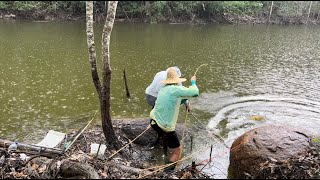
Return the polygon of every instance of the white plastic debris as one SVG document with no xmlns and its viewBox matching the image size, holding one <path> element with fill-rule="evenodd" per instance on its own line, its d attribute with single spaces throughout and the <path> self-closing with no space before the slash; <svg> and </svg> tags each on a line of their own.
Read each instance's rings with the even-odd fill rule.
<svg viewBox="0 0 320 180">
<path fill-rule="evenodd" d="M 38 146 L 46 147 L 49 148 L 53 148 L 55 147 L 64 140 L 66 134 L 64 133 L 52 130 L 49 130 L 49 131 L 45 137 L 42 141 L 36 144 Z"/>
<path fill-rule="evenodd" d="M 27 161 L 30 157 L 23 153 L 20 153 L 22 154 L 18 154 L 20 155 L 20 159 L 24 161 Z"/>
<path fill-rule="evenodd" d="M 91 150 L 90 154 L 92 155 L 96 155 L 98 151 L 98 148 L 99 150 L 98 157 L 99 158 L 104 158 L 104 154 L 106 149 L 106 145 L 102 144 L 101 143 L 100 149 L 99 149 L 99 144 L 94 143 L 90 145 L 91 149 Z"/>
</svg>

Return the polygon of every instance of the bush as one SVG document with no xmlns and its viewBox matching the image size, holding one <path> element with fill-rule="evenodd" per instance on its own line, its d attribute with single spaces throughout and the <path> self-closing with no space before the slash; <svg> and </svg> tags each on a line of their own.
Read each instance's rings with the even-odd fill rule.
<svg viewBox="0 0 320 180">
<path fill-rule="evenodd" d="M 16 10 L 25 11 L 35 10 L 41 8 L 42 3 L 40 2 L 42 1 L 14 1 L 12 5 L 12 9 Z"/>
<path fill-rule="evenodd" d="M 144 1 L 120 1 L 119 0 L 118 5 L 117 12 L 122 13 L 124 11 L 125 11 L 127 15 L 131 18 L 143 17 L 144 11 Z M 120 6 L 121 8 L 122 9 L 118 9 Z"/>
<path fill-rule="evenodd" d="M 170 8 L 173 13 L 174 16 L 183 17 L 189 17 L 194 14 L 196 14 L 201 7 L 201 2 L 199 1 L 171 1 L 169 5 L 170 5 Z"/>
<path fill-rule="evenodd" d="M 260 2 L 254 1 L 223 1 L 222 7 L 223 5 L 224 12 L 228 13 L 245 14 L 253 14 L 260 10 L 263 6 L 264 5 Z"/>
<path fill-rule="evenodd" d="M 8 9 L 6 8 L 8 7 L 6 3 L 7 2 L 1 1 L 0 1 L 0 10 Z"/>
</svg>

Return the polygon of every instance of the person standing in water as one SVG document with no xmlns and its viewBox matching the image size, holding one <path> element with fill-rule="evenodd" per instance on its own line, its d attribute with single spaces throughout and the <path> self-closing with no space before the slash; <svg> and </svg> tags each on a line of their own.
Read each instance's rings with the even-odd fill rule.
<svg viewBox="0 0 320 180">
<path fill-rule="evenodd" d="M 167 70 L 167 75 L 165 80 L 161 81 L 164 85 L 159 91 L 154 107 L 150 113 L 151 120 L 150 121 L 151 126 L 158 134 L 158 136 L 163 136 L 164 140 L 164 146 L 167 146 L 168 152 L 167 151 L 169 163 L 178 161 L 181 157 L 182 153 L 182 146 L 175 130 L 179 112 L 180 107 L 184 98 L 193 97 L 199 96 L 199 90 L 196 84 L 196 76 L 191 77 L 191 86 L 187 87 L 179 85 L 178 84 L 187 80 L 184 78 L 180 78 L 179 75 L 174 67 L 172 67 Z M 172 166 L 173 169 L 176 166 Z"/>
</svg>

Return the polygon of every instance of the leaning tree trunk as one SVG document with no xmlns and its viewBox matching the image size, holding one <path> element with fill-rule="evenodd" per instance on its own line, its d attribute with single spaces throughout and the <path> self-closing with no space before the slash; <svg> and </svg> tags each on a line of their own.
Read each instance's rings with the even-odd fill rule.
<svg viewBox="0 0 320 180">
<path fill-rule="evenodd" d="M 270 23 L 270 19 L 272 14 L 273 6 L 274 4 L 272 0 L 270 10 L 269 14 L 268 23 Z"/>
<path fill-rule="evenodd" d="M 91 72 L 94 84 L 98 93 L 100 102 L 101 114 L 102 126 L 104 134 L 105 135 L 107 144 L 117 149 L 120 145 L 120 143 L 116 136 L 112 125 L 110 113 L 110 84 L 111 78 L 110 55 L 109 49 L 110 41 L 110 37 L 114 21 L 116 10 L 117 5 L 117 1 L 108 1 L 108 8 L 107 15 L 105 23 L 103 30 L 102 45 L 102 62 L 103 66 L 102 79 L 102 83 L 100 82 L 98 72 L 97 73 L 96 56 L 94 39 L 93 22 L 93 1 L 86 1 L 86 18 L 87 24 L 86 22 L 87 34 L 87 41 L 89 53 L 89 59 L 91 66 Z"/>
</svg>

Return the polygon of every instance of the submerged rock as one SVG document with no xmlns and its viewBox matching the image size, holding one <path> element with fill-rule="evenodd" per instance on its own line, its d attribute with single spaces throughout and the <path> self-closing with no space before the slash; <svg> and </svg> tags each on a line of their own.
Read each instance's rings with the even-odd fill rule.
<svg viewBox="0 0 320 180">
<path fill-rule="evenodd" d="M 122 132 L 125 136 L 131 140 L 135 138 L 140 134 L 147 128 L 150 123 L 150 119 L 129 119 L 125 120 L 113 120 L 113 124 L 115 128 L 119 128 L 120 132 Z M 136 144 L 143 145 L 150 145 L 156 142 L 157 138 L 157 133 L 150 127 L 149 129 L 133 142 Z M 177 124 L 176 129 L 177 134 L 180 140 L 182 140 L 182 136 L 184 133 L 185 137 L 184 142 L 189 142 L 190 140 L 190 133 L 188 129 L 184 127 L 184 124 Z"/>
<path fill-rule="evenodd" d="M 242 135 L 233 142 L 230 151 L 230 162 L 229 171 L 232 178 L 271 178 L 270 174 L 275 171 L 276 167 L 289 162 L 294 162 L 293 158 L 296 159 L 300 162 L 299 167 L 306 167 L 310 166 L 310 161 L 307 162 L 299 161 L 299 158 L 306 158 L 307 156 L 312 158 L 312 154 L 310 157 L 310 152 L 312 152 L 312 145 L 311 141 L 313 134 L 312 134 L 306 130 L 288 126 L 277 126 L 272 125 L 256 128 L 251 130 Z M 291 173 L 289 169 L 294 170 L 293 165 L 288 165 L 286 169 L 287 173 Z M 266 167 L 271 168 L 269 174 L 263 174 L 263 171 Z"/>
</svg>

